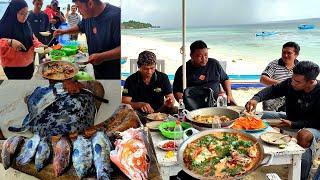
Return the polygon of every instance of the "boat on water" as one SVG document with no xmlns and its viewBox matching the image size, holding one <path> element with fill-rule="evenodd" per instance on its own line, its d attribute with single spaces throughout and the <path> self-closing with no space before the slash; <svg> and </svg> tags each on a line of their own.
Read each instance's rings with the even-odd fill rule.
<svg viewBox="0 0 320 180">
<path fill-rule="evenodd" d="M 302 24 L 298 26 L 298 29 L 302 30 L 309 29 L 314 29 L 315 27 L 315 25 L 311 24 Z"/>
<path fill-rule="evenodd" d="M 271 32 L 261 31 L 263 32 L 258 32 L 254 35 L 258 36 L 263 37 L 275 35 L 278 33 L 274 32 Z"/>
</svg>

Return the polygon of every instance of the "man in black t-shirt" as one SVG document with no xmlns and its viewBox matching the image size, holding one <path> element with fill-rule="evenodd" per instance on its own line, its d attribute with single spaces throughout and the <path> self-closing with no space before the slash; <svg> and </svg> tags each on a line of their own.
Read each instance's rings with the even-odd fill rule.
<svg viewBox="0 0 320 180">
<path fill-rule="evenodd" d="M 201 40 L 199 40 L 192 43 L 190 47 L 190 52 L 191 59 L 186 64 L 186 69 L 187 87 L 199 86 L 211 88 L 213 90 L 215 98 L 216 99 L 220 90 L 220 83 L 227 95 L 228 103 L 231 104 L 236 104 L 233 98 L 231 90 L 231 84 L 228 76 L 221 66 L 217 60 L 212 58 L 208 58 L 208 49 L 206 44 Z M 173 92 L 175 97 L 177 101 L 183 98 L 182 75 L 182 66 L 180 66 L 176 72 L 173 85 Z"/>
<path fill-rule="evenodd" d="M 172 92 L 171 85 L 167 75 L 163 73 L 156 70 L 156 58 L 155 54 L 149 51 L 144 51 L 139 54 L 138 63 L 139 71 L 129 76 L 126 81 L 124 87 L 122 95 L 122 103 L 130 104 L 135 110 L 139 110 L 145 113 L 162 112 L 167 112 L 173 108 L 174 102 L 174 98 Z M 163 99 L 166 98 L 166 100 Z"/>
<path fill-rule="evenodd" d="M 265 88 L 253 96 L 251 100 L 246 103 L 246 108 L 249 112 L 255 109 L 258 102 L 263 102 L 263 101 L 280 97 L 285 96 L 286 113 L 280 112 L 268 111 L 263 113 L 262 119 L 281 119 L 281 123 L 277 126 L 297 133 L 296 136 L 299 145 L 308 150 L 302 155 L 301 172 L 301 179 L 304 180 L 308 178 L 309 172 L 312 162 L 311 157 L 315 155 L 317 144 L 320 140 L 320 122 L 319 124 L 320 116 L 320 82 L 316 80 L 320 70 L 318 65 L 309 61 L 300 61 L 293 69 L 293 73 L 292 77 L 277 84 Z"/>
<path fill-rule="evenodd" d="M 41 43 L 46 44 L 49 42 L 48 38 L 38 33 L 40 32 L 44 32 L 49 31 L 50 28 L 49 23 L 49 19 L 47 14 L 42 11 L 41 10 L 43 4 L 43 0 L 33 0 L 34 10 L 31 10 L 27 19 L 31 26 L 32 30 L 34 34 Z"/>
<path fill-rule="evenodd" d="M 120 79 L 120 58 L 121 54 L 120 37 L 120 20 L 121 12 L 119 8 L 110 4 L 103 3 L 99 0 L 73 0 L 77 6 L 79 11 L 83 18 L 81 22 L 78 25 L 65 30 L 60 30 L 55 31 L 54 35 L 65 34 L 73 34 L 81 32 L 86 34 L 87 41 L 89 54 L 89 59 L 88 63 L 93 64 L 95 76 L 96 79 Z"/>
</svg>

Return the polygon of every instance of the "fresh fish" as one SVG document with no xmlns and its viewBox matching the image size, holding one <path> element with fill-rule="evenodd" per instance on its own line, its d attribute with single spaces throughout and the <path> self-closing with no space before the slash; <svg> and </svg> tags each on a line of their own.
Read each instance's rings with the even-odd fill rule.
<svg viewBox="0 0 320 180">
<path fill-rule="evenodd" d="M 150 166 L 150 159 L 147 148 L 145 144 L 145 136 L 141 130 L 131 128 L 121 133 L 123 139 L 118 139 L 115 143 L 115 150 L 111 151 L 110 156 L 112 162 L 118 166 L 121 171 L 125 174 L 131 179 L 140 180 L 144 180 L 148 179 L 148 174 Z"/>
<path fill-rule="evenodd" d="M 20 136 L 14 136 L 13 140 L 10 145 L 9 152 L 12 154 L 10 155 L 14 155 L 16 153 L 17 149 L 24 141 L 24 137 Z"/>
<path fill-rule="evenodd" d="M 18 132 L 29 130 L 29 131 L 38 133 L 42 137 L 49 137 L 59 135 L 63 135 L 69 133 L 82 131 L 86 128 L 93 126 L 96 109 L 93 96 L 88 94 L 83 94 L 71 95 L 65 92 L 62 83 L 58 83 L 53 86 L 45 87 L 40 87 L 36 88 L 32 94 L 27 98 L 28 113 L 22 122 L 22 127 L 9 127 L 8 129 L 9 131 Z"/>
<path fill-rule="evenodd" d="M 49 161 L 50 156 L 51 152 L 51 150 L 48 142 L 46 138 L 43 139 L 42 138 L 37 148 L 37 150 L 35 158 L 35 165 L 38 172 L 44 168 Z"/>
<path fill-rule="evenodd" d="M 2 163 L 3 165 L 5 170 L 9 168 L 11 165 L 11 156 L 12 158 L 10 151 L 10 146 L 14 138 L 14 136 L 9 138 L 5 141 L 4 142 L 2 146 L 2 153 L 1 151 Z"/>
<path fill-rule="evenodd" d="M 71 152 L 72 148 L 70 142 L 67 138 L 68 137 L 62 137 L 55 145 L 53 149 L 54 150 L 54 154 L 53 165 L 55 176 L 60 176 L 66 169 L 69 165 Z"/>
<path fill-rule="evenodd" d="M 17 164 L 20 165 L 25 165 L 29 163 L 32 159 L 34 156 L 36 152 L 37 147 L 40 141 L 40 136 L 37 134 L 35 134 L 32 138 L 27 140 L 23 147 L 21 152 L 17 158 L 16 159 Z"/>
<path fill-rule="evenodd" d="M 12 161 L 12 158 L 16 152 L 17 148 L 23 143 L 24 138 L 21 136 L 13 136 L 9 138 L 3 143 L 3 145 L 1 155 L 4 168 L 4 169 L 8 169 L 11 165 Z"/>
<path fill-rule="evenodd" d="M 110 152 L 112 147 L 111 143 L 109 139 L 103 131 L 98 131 L 94 136 L 92 139 L 92 146 L 93 150 L 94 164 L 96 169 L 97 177 L 98 180 L 102 179 L 106 180 L 105 179 L 109 180 L 110 178 L 110 174 L 112 171 L 110 159 Z"/>
<path fill-rule="evenodd" d="M 73 143 L 73 150 L 72 159 L 73 165 L 76 171 L 76 172 L 80 179 L 85 176 L 86 176 L 88 172 L 92 166 L 93 155 L 92 151 L 91 142 L 90 140 L 84 138 L 83 136 L 79 135 L 75 141 Z"/>
<path fill-rule="evenodd" d="M 55 101 L 56 99 L 55 87 L 54 86 L 50 86 L 48 87 L 37 87 L 30 96 L 27 97 L 27 102 L 28 112 L 29 112 L 23 120 L 22 123 L 22 127 L 9 127 L 8 130 L 14 132 L 21 132 L 26 131 L 31 128 L 32 125 L 33 127 L 33 119 L 39 114 L 47 107 Z"/>
</svg>

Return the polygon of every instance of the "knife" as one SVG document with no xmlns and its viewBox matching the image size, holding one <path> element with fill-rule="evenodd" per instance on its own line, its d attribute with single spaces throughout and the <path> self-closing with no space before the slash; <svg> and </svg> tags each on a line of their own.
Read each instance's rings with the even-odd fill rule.
<svg viewBox="0 0 320 180">
<path fill-rule="evenodd" d="M 82 93 L 92 95 L 95 99 L 104 103 L 109 103 L 109 100 L 108 100 L 96 95 L 94 95 L 92 91 L 88 89 L 83 88 L 79 91 Z"/>
</svg>

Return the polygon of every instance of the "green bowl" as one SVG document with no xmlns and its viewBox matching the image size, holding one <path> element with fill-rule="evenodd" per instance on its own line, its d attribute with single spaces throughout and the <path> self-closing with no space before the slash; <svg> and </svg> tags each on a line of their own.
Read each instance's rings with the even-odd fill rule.
<svg viewBox="0 0 320 180">
<path fill-rule="evenodd" d="M 167 130 L 168 127 L 173 128 L 175 127 L 176 123 L 176 121 L 166 121 L 168 122 L 164 122 L 159 125 L 159 130 L 161 131 L 162 135 L 169 139 L 182 138 L 183 134 L 184 133 L 179 134 L 178 132 L 170 131 Z M 191 126 L 190 124 L 185 122 L 181 122 L 181 127 L 182 125 L 183 130 L 190 128 Z"/>
<path fill-rule="evenodd" d="M 56 60 L 55 61 L 63 59 L 61 58 L 66 56 L 65 52 L 64 52 L 60 50 L 52 50 L 49 54 L 52 60 Z"/>
<path fill-rule="evenodd" d="M 76 46 L 63 46 L 63 48 L 61 50 L 68 56 L 75 55 L 77 53 L 78 49 L 78 47 Z"/>
<path fill-rule="evenodd" d="M 88 74 L 88 73 L 83 71 L 79 71 L 74 77 L 73 79 L 76 80 L 94 80 L 94 78 Z"/>
</svg>

